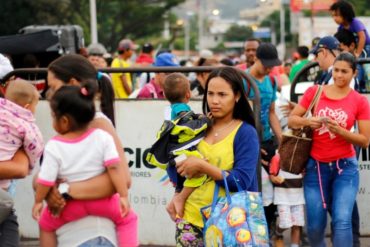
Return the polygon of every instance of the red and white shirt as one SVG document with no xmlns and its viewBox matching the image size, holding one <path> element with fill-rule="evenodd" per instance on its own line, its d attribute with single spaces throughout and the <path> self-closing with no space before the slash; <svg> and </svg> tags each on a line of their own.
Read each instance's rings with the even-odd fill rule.
<svg viewBox="0 0 370 247">
<path fill-rule="evenodd" d="M 348 95 L 341 99 L 331 99 L 327 97 L 324 90 L 323 91 L 315 110 L 314 116 L 321 117 L 327 117 L 337 122 L 342 127 L 350 131 L 357 120 L 370 120 L 370 107 L 367 98 L 352 89 Z M 310 155 L 315 159 L 321 162 L 331 162 L 339 159 L 352 157 L 356 154 L 353 145 L 340 136 L 329 132 L 328 128 L 323 123 L 322 127 L 314 131 L 312 147 Z M 316 85 L 307 89 L 300 102 L 301 106 L 307 109 L 314 96 L 318 86 Z"/>
</svg>

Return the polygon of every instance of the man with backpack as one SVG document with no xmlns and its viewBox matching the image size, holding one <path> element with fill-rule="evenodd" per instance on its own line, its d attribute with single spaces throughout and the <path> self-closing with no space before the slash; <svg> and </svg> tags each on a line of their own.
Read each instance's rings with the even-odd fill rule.
<svg viewBox="0 0 370 247">
<path fill-rule="evenodd" d="M 256 57 L 255 61 L 251 67 L 247 69 L 246 73 L 252 78 L 257 85 L 260 93 L 260 100 L 261 108 L 260 119 L 262 127 L 261 154 L 262 172 L 262 191 L 263 201 L 266 218 L 268 224 L 270 235 L 274 233 L 273 227 L 274 228 L 276 220 L 276 207 L 273 203 L 273 188 L 268 173 L 268 166 L 272 157 L 275 155 L 276 145 L 271 131 L 272 130 L 279 143 L 282 135 L 282 132 L 278 117 L 275 112 L 275 105 L 277 86 L 275 80 L 272 81 L 269 75 L 272 68 L 281 64 L 275 46 L 269 43 L 261 43 L 256 51 Z M 254 91 L 252 89 L 249 95 L 250 99 L 254 97 Z"/>
</svg>

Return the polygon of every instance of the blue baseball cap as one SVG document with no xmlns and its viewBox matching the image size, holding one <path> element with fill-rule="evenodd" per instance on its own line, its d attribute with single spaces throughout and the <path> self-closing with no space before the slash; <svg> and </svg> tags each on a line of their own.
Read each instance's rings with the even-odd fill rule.
<svg viewBox="0 0 370 247">
<path fill-rule="evenodd" d="M 153 65 L 156 67 L 170 66 L 174 67 L 178 67 L 180 66 L 177 60 L 176 56 L 171 53 L 162 53 L 156 57 Z"/>
<path fill-rule="evenodd" d="M 334 36 L 326 36 L 322 38 L 318 41 L 318 42 L 313 48 L 310 52 L 311 53 L 315 55 L 317 55 L 317 52 L 322 48 L 330 50 L 339 50 L 340 43 L 339 42 Z"/>
</svg>

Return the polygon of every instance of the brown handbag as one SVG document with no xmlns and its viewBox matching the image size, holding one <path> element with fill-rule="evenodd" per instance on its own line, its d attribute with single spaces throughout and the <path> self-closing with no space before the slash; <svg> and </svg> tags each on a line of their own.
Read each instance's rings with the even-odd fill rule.
<svg viewBox="0 0 370 247">
<path fill-rule="evenodd" d="M 291 129 L 284 133 L 283 133 L 281 142 L 278 150 L 280 157 L 280 168 L 285 171 L 295 174 L 300 174 L 305 169 L 307 161 L 309 157 L 311 148 L 313 132 L 311 128 L 307 126 L 297 129 Z M 307 118 L 312 109 L 316 106 L 320 98 L 323 89 L 322 86 L 318 86 L 315 94 L 306 112 L 303 117 Z"/>
</svg>

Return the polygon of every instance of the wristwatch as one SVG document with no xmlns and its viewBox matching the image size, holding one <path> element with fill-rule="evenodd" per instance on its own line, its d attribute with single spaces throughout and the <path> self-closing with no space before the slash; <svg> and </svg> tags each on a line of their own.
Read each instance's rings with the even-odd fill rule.
<svg viewBox="0 0 370 247">
<path fill-rule="evenodd" d="M 67 183 L 61 183 L 60 185 L 59 183 L 58 190 L 59 192 L 65 200 L 69 200 L 74 199 L 69 195 L 68 191 L 69 193 L 69 184 Z"/>
</svg>

